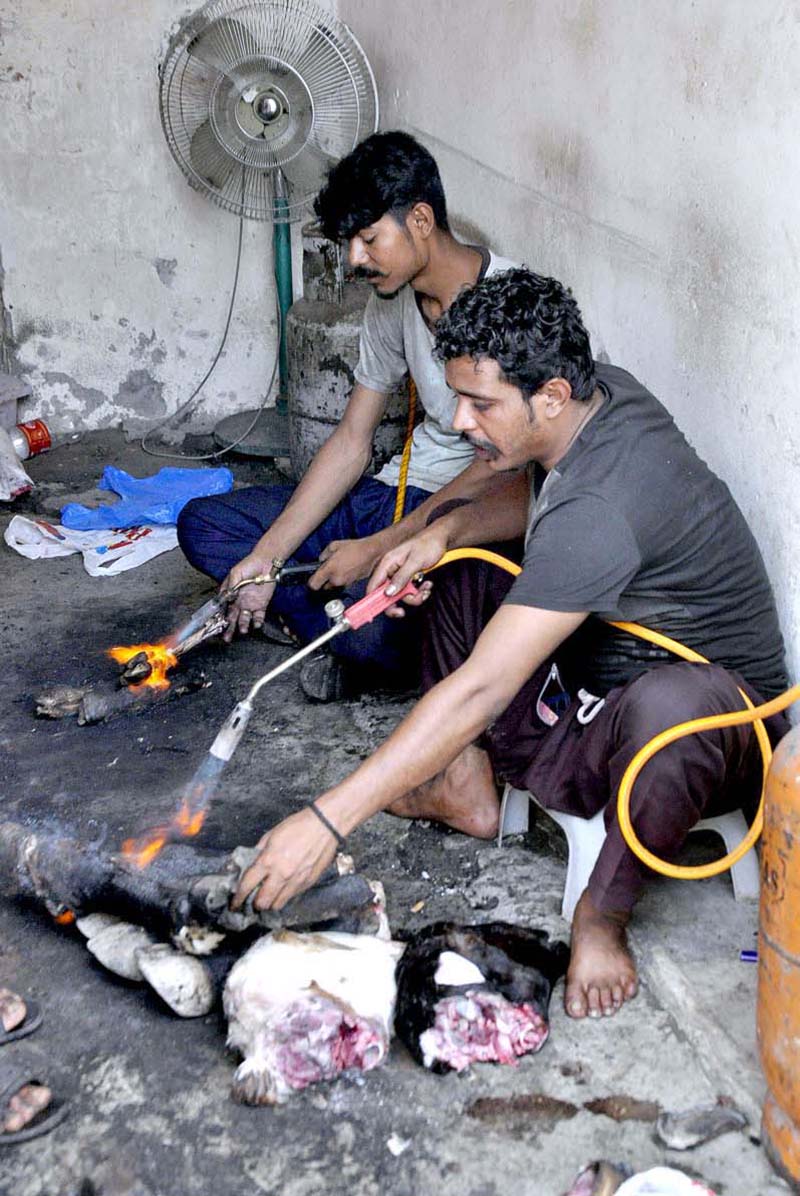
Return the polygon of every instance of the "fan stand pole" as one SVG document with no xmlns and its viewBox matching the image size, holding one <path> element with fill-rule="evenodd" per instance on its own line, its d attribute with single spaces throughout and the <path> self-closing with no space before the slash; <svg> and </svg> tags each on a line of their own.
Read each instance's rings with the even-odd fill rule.
<svg viewBox="0 0 800 1196">
<path fill-rule="evenodd" d="M 287 315 L 293 299 L 293 288 L 290 225 L 288 221 L 288 205 L 286 199 L 281 196 L 277 196 L 274 203 L 275 211 L 275 221 L 273 234 L 275 279 L 280 318 L 279 369 L 280 391 L 275 408 L 282 414 L 287 415 L 288 364 L 286 338 Z"/>
</svg>

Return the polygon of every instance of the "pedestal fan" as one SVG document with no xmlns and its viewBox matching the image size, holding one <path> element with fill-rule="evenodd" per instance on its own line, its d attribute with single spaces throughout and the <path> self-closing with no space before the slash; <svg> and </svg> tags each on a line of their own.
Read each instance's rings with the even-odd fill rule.
<svg viewBox="0 0 800 1196">
<path fill-rule="evenodd" d="M 274 264 L 280 329 L 279 361 L 280 395 L 275 411 L 243 412 L 219 423 L 214 433 L 219 444 L 235 441 L 257 417 L 257 422 L 239 446 L 240 450 L 263 456 L 281 456 L 287 453 L 285 317 L 292 300 L 290 223 L 306 217 L 330 167 L 378 127 L 378 103 L 374 77 L 360 45 L 349 28 L 313 0 L 211 0 L 183 21 L 171 39 L 160 71 L 160 111 L 163 130 L 173 156 L 192 187 L 240 218 L 273 221 Z"/>
</svg>

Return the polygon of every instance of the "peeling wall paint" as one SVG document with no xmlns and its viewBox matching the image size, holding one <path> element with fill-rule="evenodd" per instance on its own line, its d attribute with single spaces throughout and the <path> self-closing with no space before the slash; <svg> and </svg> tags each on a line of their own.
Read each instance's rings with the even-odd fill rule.
<svg viewBox="0 0 800 1196">
<path fill-rule="evenodd" d="M 22 414 L 44 416 L 57 428 L 91 428 L 115 423 L 136 432 L 175 409 L 190 394 L 211 363 L 224 329 L 234 274 L 238 228 L 236 217 L 215 207 L 188 186 L 168 150 L 159 121 L 157 67 L 171 28 L 194 7 L 181 0 L 149 0 L 139 5 L 109 5 L 101 0 L 75 0 L 60 6 L 44 0 L 5 0 L 0 28 L 0 161 L 0 235 L 4 273 L 0 273 L 0 349 L 34 388 Z M 208 428 L 224 415 L 260 403 L 270 377 L 276 345 L 271 225 L 246 221 L 237 301 L 226 348 L 194 411 L 191 427 Z"/>
<path fill-rule="evenodd" d="M 455 227 L 572 286 L 592 334 L 594 349 L 635 373 L 665 402 L 705 459 L 725 478 L 757 534 L 777 595 L 793 676 L 800 677 L 800 579 L 796 565 L 800 502 L 800 428 L 796 395 L 800 317 L 800 147 L 796 133 L 800 111 L 795 69 L 800 53 L 800 7 L 786 0 L 755 6 L 743 0 L 706 0 L 700 5 L 663 5 L 635 0 L 563 0 L 559 2 L 461 0 L 457 8 L 414 1 L 339 0 L 338 15 L 354 29 L 376 73 L 384 128 L 404 127 L 420 136 L 440 162 Z"/>
<path fill-rule="evenodd" d="M 74 0 L 59 6 L 44 0 L 5 0 L 0 27 L 0 162 L 0 238 L 6 275 L 0 267 L 0 363 L 7 359 L 30 383 L 34 393 L 22 414 L 45 416 L 56 429 L 92 428 L 112 422 L 135 432 L 184 403 L 211 364 L 223 334 L 234 276 L 239 221 L 190 189 L 167 149 L 158 114 L 158 65 L 180 20 L 200 6 L 180 0 L 147 0 L 139 5 L 110 5 L 102 0 Z M 224 353 L 181 430 L 210 428 L 224 415 L 260 404 L 271 376 L 277 340 L 270 222 L 245 222 L 237 301 Z M 294 235 L 297 269 L 300 237 Z"/>
<path fill-rule="evenodd" d="M 174 281 L 174 277 L 178 262 L 176 258 L 167 259 L 163 258 L 157 258 L 153 260 L 153 265 L 160 280 L 166 287 L 171 287 Z"/>
</svg>

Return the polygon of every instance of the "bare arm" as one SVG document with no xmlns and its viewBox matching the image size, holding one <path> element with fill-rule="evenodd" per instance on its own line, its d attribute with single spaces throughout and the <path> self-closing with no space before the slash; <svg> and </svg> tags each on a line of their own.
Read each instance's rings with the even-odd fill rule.
<svg viewBox="0 0 800 1196">
<path fill-rule="evenodd" d="M 356 383 L 339 425 L 315 456 L 285 509 L 246 557 L 233 568 L 223 583 L 223 589 L 249 577 L 268 571 L 273 558 L 286 559 L 326 517 L 362 476 L 371 461 L 373 436 L 385 410 L 386 396 Z M 242 633 L 249 629 L 249 620 L 240 620 L 241 611 L 251 611 L 254 627 L 260 626 L 273 592 L 274 586 L 263 585 L 243 588 L 229 609 L 230 619 L 226 638 L 230 640 L 236 625 Z"/>
<path fill-rule="evenodd" d="M 488 623 L 469 658 L 461 667 L 428 692 L 391 735 L 354 773 L 316 800 L 326 817 L 345 835 L 379 810 L 439 773 L 503 711 L 531 674 L 586 619 L 586 613 L 561 613 L 514 605 L 503 605 Z M 335 846 L 329 832 L 306 810 L 287 819 L 262 839 L 260 856 L 244 876 L 236 896 L 238 904 L 260 883 L 256 904 L 259 908 L 278 907 L 314 882 L 333 856 Z"/>
<path fill-rule="evenodd" d="M 483 495 L 473 502 L 455 509 L 421 530 L 413 537 L 389 552 L 382 558 L 371 576 L 368 589 L 372 590 L 387 581 L 398 590 L 417 573 L 431 569 L 448 549 L 501 542 L 521 537 L 524 533 L 528 517 L 529 483 L 524 472 L 508 475 L 493 475 L 493 481 L 485 487 Z M 426 582 L 419 593 L 424 596 L 430 589 L 430 584 Z M 391 608 L 394 614 L 402 614 L 402 608 Z M 416 605 L 416 600 L 408 599 L 409 604 Z"/>
<path fill-rule="evenodd" d="M 393 548 L 403 543 L 424 528 L 431 513 L 442 504 L 455 499 L 472 501 L 506 483 L 484 462 L 476 459 L 452 481 L 431 495 L 400 521 L 360 540 L 333 541 L 321 555 L 325 563 L 309 581 L 311 588 L 317 589 L 347 585 L 360 578 L 369 576 L 383 556 Z"/>
</svg>

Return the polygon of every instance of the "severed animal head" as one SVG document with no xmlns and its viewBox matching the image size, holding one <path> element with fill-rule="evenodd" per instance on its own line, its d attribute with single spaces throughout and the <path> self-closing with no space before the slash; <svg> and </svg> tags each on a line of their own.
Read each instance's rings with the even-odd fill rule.
<svg viewBox="0 0 800 1196">
<path fill-rule="evenodd" d="M 417 1061 L 434 1071 L 461 1070 L 474 1061 L 513 1062 L 518 1055 L 540 1049 L 548 1034 L 547 1016 L 553 985 L 566 970 L 570 952 L 565 943 L 551 942 L 546 932 L 501 922 L 467 926 L 440 921 L 409 937 L 406 951 L 397 968 L 398 992 L 395 1026 L 398 1034 Z"/>
<path fill-rule="evenodd" d="M 396 991 L 395 964 L 404 946 L 369 935 L 332 932 L 302 934 L 278 930 L 258 941 L 233 967 L 225 987 L 224 1006 L 229 1025 L 228 1044 L 245 1057 L 234 1076 L 232 1098 L 245 1103 L 270 1105 L 284 1102 L 294 1092 L 320 1080 L 331 1080 L 347 1069 L 367 1071 L 380 1064 L 387 1054 Z"/>
</svg>

